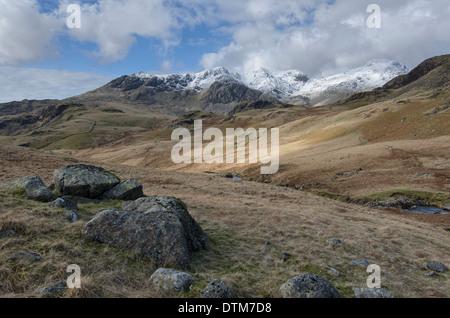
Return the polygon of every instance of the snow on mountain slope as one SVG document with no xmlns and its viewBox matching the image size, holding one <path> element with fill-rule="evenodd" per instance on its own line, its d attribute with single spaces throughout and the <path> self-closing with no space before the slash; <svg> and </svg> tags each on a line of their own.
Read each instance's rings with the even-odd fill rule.
<svg viewBox="0 0 450 318">
<path fill-rule="evenodd" d="M 398 62 L 384 59 L 370 61 L 364 66 L 347 72 L 319 79 L 311 79 L 305 74 L 297 70 L 279 71 L 271 71 L 264 69 L 260 69 L 253 72 L 240 74 L 230 72 L 225 68 L 219 67 L 194 74 L 179 74 L 157 75 L 141 73 L 132 75 L 141 79 L 150 87 L 163 83 L 167 86 L 177 90 L 192 89 L 200 92 L 207 89 L 215 82 L 237 81 L 249 87 L 271 95 L 280 100 L 294 99 L 298 96 L 304 96 L 311 99 L 315 99 L 332 96 L 345 97 L 354 93 L 371 90 L 381 86 L 398 76 L 410 72 L 407 67 Z"/>
<path fill-rule="evenodd" d="M 309 80 L 304 86 L 301 93 L 302 94 L 310 97 L 319 94 L 340 92 L 343 93 L 354 93 L 372 90 L 385 84 L 397 76 L 405 74 L 409 72 L 408 68 L 400 63 L 389 60 L 382 59 L 371 61 L 362 67 L 354 69 L 344 73 L 338 74 L 320 79 Z"/>
</svg>

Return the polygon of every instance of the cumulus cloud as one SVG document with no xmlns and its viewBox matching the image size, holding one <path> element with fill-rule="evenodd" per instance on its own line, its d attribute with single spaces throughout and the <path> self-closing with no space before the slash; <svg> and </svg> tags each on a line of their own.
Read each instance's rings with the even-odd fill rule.
<svg viewBox="0 0 450 318">
<path fill-rule="evenodd" d="M 7 102 L 20 99 L 62 99 L 77 95 L 99 87 L 110 81 L 111 77 L 95 73 L 79 72 L 73 72 L 61 70 L 50 70 L 9 66 L 0 66 L 0 102 Z"/>
<path fill-rule="evenodd" d="M 366 21 L 370 14 L 366 12 L 368 3 L 347 0 L 325 1 L 293 1 L 259 1 L 257 6 L 253 0 L 241 1 L 241 13 L 230 19 L 236 22 L 232 31 L 233 41 L 216 52 L 205 54 L 200 63 L 206 68 L 222 65 L 235 70 L 249 70 L 262 66 L 274 69 L 284 69 L 295 68 L 316 76 L 325 75 L 363 65 L 369 60 L 375 58 L 384 58 L 395 59 L 412 68 L 426 58 L 436 55 L 450 53 L 450 39 L 447 33 L 450 28 L 450 6 L 446 0 L 428 0 L 398 1 L 380 0 L 376 1 L 381 8 L 382 29 L 368 29 Z"/>
<path fill-rule="evenodd" d="M 87 0 L 81 2 L 82 24 L 80 29 L 68 30 L 65 24 L 67 6 L 76 0 L 59 0 L 59 5 L 52 11 L 40 12 L 38 0 L 22 0 L 18 1 L 0 0 L 0 64 L 16 64 L 29 62 L 57 53 L 59 49 L 55 45 L 60 35 L 70 36 L 74 41 L 94 43 L 97 48 L 89 53 L 94 59 L 103 63 L 112 63 L 126 58 L 131 48 L 140 37 L 160 40 L 161 69 L 166 70 L 178 62 L 169 63 L 168 54 L 182 43 L 183 30 L 208 27 L 211 31 L 210 36 L 232 39 L 228 44 L 214 51 L 206 52 L 198 63 L 205 68 L 223 66 L 235 71 L 250 70 L 262 67 L 278 70 L 299 69 L 311 75 L 324 75 L 360 66 L 374 58 L 384 58 L 395 59 L 412 68 L 425 58 L 450 52 L 450 39 L 447 34 L 450 27 L 450 6 L 447 0 L 374 0 L 382 9 L 382 29 L 367 29 L 366 20 L 369 15 L 365 10 L 370 2 L 347 0 L 152 0 Z M 190 38 L 190 45 L 201 43 L 204 48 L 208 48 L 201 34 L 201 39 Z"/>
<path fill-rule="evenodd" d="M 35 61 L 53 54 L 55 52 L 52 41 L 58 30 L 62 28 L 55 16 L 50 14 L 43 14 L 39 13 L 39 6 L 37 0 L 24 0 L 18 1 L 0 0 L 0 64 L 17 64 Z"/>
</svg>

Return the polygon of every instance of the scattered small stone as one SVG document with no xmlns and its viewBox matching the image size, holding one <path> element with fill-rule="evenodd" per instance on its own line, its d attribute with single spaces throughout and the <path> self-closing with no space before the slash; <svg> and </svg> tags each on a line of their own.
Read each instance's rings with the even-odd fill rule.
<svg viewBox="0 0 450 318">
<path fill-rule="evenodd" d="M 354 293 L 356 298 L 393 298 L 393 296 L 387 289 L 381 288 L 353 288 Z"/>
<path fill-rule="evenodd" d="M 16 261 L 20 261 L 37 262 L 41 260 L 42 258 L 39 254 L 24 250 L 26 251 L 17 251 L 8 257 L 9 260 Z"/>
<path fill-rule="evenodd" d="M 56 284 L 45 288 L 40 291 L 41 294 L 51 294 L 55 295 L 60 293 L 64 291 L 67 287 L 67 283 L 63 281 Z"/>
<path fill-rule="evenodd" d="M 428 272 L 424 275 L 427 277 L 431 277 L 438 276 L 438 275 L 435 271 L 432 271 Z"/>
<path fill-rule="evenodd" d="M 153 284 L 154 288 L 159 291 L 168 292 L 184 292 L 189 291 L 193 283 L 194 283 L 200 280 L 186 273 L 170 269 L 164 268 L 160 268 L 151 275 L 150 279 Z"/>
<path fill-rule="evenodd" d="M 331 239 L 327 239 L 327 242 L 334 245 L 342 245 L 344 244 L 342 240 L 337 238 L 329 238 Z"/>
<path fill-rule="evenodd" d="M 293 278 L 289 280 L 281 286 L 280 291 L 283 298 L 341 298 L 341 296 L 332 284 L 322 277 L 314 274 L 306 273 L 299 276 Z"/>
<path fill-rule="evenodd" d="M 234 296 L 231 290 L 230 289 L 222 280 L 218 279 L 214 279 L 204 290 L 201 295 L 201 298 L 220 299 L 227 299 L 234 298 Z"/>
<path fill-rule="evenodd" d="M 55 207 L 68 210 L 71 211 L 76 211 L 78 210 L 78 206 L 77 203 L 71 200 L 62 198 L 57 198 L 56 200 L 48 204 L 49 207 Z"/>
<path fill-rule="evenodd" d="M 0 239 L 11 238 L 15 238 L 19 236 L 15 231 L 11 230 L 4 230 L 0 231 Z"/>
<path fill-rule="evenodd" d="M 334 273 L 338 276 L 340 276 L 340 272 L 335 268 L 332 266 L 328 265 L 326 266 L 327 268 L 328 269 Z"/>
<path fill-rule="evenodd" d="M 352 261 L 349 264 L 349 265 L 354 266 L 361 266 L 366 268 L 370 265 L 368 261 L 364 259 L 360 259 Z"/>
<path fill-rule="evenodd" d="M 424 268 L 425 268 L 432 271 L 443 273 L 445 273 L 447 270 L 446 266 L 444 264 L 437 262 L 427 262 L 423 264 Z"/>
<path fill-rule="evenodd" d="M 67 220 L 73 223 L 78 221 L 78 217 L 76 213 L 77 212 L 72 211 L 68 211 L 70 212 L 65 213 L 65 216 Z"/>
<path fill-rule="evenodd" d="M 287 262 L 292 256 L 291 254 L 287 253 L 283 253 L 281 254 L 282 256 L 282 260 L 283 262 Z"/>
</svg>

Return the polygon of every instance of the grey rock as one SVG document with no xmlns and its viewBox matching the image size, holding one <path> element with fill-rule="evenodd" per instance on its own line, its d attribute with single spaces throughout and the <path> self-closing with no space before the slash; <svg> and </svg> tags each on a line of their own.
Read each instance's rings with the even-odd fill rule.
<svg viewBox="0 0 450 318">
<path fill-rule="evenodd" d="M 0 231 L 0 239 L 13 238 L 17 238 L 19 236 L 15 231 L 11 230 L 4 230 Z"/>
<path fill-rule="evenodd" d="M 393 298 L 393 296 L 387 289 L 381 288 L 353 288 L 354 293 L 356 298 Z"/>
<path fill-rule="evenodd" d="M 446 266 L 444 264 L 437 262 L 427 262 L 423 264 L 424 268 L 428 269 L 429 270 L 441 273 L 445 273 L 447 270 Z"/>
<path fill-rule="evenodd" d="M 67 287 L 67 283 L 63 281 L 56 284 L 45 288 L 40 291 L 41 294 L 49 294 L 56 295 L 64 291 Z"/>
<path fill-rule="evenodd" d="M 326 266 L 327 268 L 328 269 L 334 273 L 338 276 L 340 276 L 340 272 L 335 268 L 332 266 L 328 265 Z"/>
<path fill-rule="evenodd" d="M 287 253 L 281 253 L 282 257 L 282 261 L 285 262 L 287 262 L 292 256 L 291 254 Z"/>
<path fill-rule="evenodd" d="M 349 265 L 354 266 L 359 266 L 367 268 L 370 264 L 367 260 L 363 259 L 360 259 L 352 261 L 349 263 Z"/>
<path fill-rule="evenodd" d="M 43 182 L 41 178 L 37 176 L 30 176 L 23 178 L 8 182 L 1 187 L 8 189 L 16 193 L 22 194 L 28 199 L 36 201 L 44 202 L 48 202 L 52 200 L 53 196 L 52 192 L 47 187 Z"/>
<path fill-rule="evenodd" d="M 68 211 L 70 212 L 65 213 L 65 216 L 67 220 L 73 223 L 78 221 L 78 217 L 77 213 L 73 211 Z"/>
<path fill-rule="evenodd" d="M 151 275 L 150 280 L 152 283 L 155 290 L 169 293 L 176 292 L 176 293 L 188 291 L 195 282 L 199 281 L 198 279 L 186 273 L 177 271 L 172 269 L 160 268 Z"/>
<path fill-rule="evenodd" d="M 135 200 L 144 196 L 143 187 L 141 183 L 134 179 L 128 179 L 113 188 L 105 193 L 101 197 L 102 199 L 121 200 Z"/>
<path fill-rule="evenodd" d="M 174 198 L 157 197 L 159 198 L 144 198 L 138 202 L 133 202 L 125 206 L 127 211 L 113 210 L 107 210 L 99 213 L 89 222 L 85 226 L 83 230 L 83 236 L 87 239 L 117 247 L 133 250 L 146 256 L 162 265 L 176 265 L 182 268 L 189 268 L 192 253 L 203 247 L 208 239 L 201 228 L 186 210 L 184 203 Z"/>
<path fill-rule="evenodd" d="M 77 203 L 71 200 L 62 198 L 57 198 L 56 200 L 48 204 L 49 207 L 55 207 L 68 210 L 71 211 L 76 211 L 78 210 L 78 206 Z"/>
<path fill-rule="evenodd" d="M 450 232 L 450 227 L 443 227 L 442 229 L 447 232 Z"/>
<path fill-rule="evenodd" d="M 42 258 L 39 254 L 32 252 L 24 250 L 25 251 L 17 251 L 8 257 L 9 260 L 16 261 L 36 262 L 40 261 Z"/>
<path fill-rule="evenodd" d="M 332 284 L 322 277 L 314 274 L 306 273 L 291 279 L 281 286 L 280 291 L 284 299 L 285 298 L 341 298 L 339 293 Z"/>
<path fill-rule="evenodd" d="M 450 211 L 450 204 L 448 204 L 444 206 L 443 209 L 443 210 Z"/>
<path fill-rule="evenodd" d="M 438 276 L 438 274 L 436 272 L 432 271 L 430 272 L 428 272 L 424 275 L 427 277 L 431 277 Z"/>
<path fill-rule="evenodd" d="M 202 298 L 227 299 L 234 298 L 234 296 L 231 290 L 222 280 L 218 279 L 214 279 L 204 290 L 201 295 L 201 299 Z"/>
<path fill-rule="evenodd" d="M 93 199 L 97 198 L 120 183 L 120 179 L 111 173 L 102 168 L 86 165 L 73 165 L 54 171 L 53 185 L 58 196 L 71 195 Z"/>
<path fill-rule="evenodd" d="M 343 245 L 344 243 L 343 241 L 337 238 L 329 238 L 331 239 L 327 239 L 327 242 L 334 245 Z"/>
<path fill-rule="evenodd" d="M 187 242 L 191 250 L 196 251 L 204 248 L 208 240 L 206 235 L 200 226 L 191 215 L 190 215 L 184 202 L 179 199 L 172 197 L 147 197 L 143 198 L 140 198 L 132 202 L 124 203 L 123 208 L 125 211 L 134 212 L 152 215 L 155 215 L 155 218 L 161 215 L 167 218 L 170 215 L 177 218 L 182 225 L 185 233 Z"/>
</svg>

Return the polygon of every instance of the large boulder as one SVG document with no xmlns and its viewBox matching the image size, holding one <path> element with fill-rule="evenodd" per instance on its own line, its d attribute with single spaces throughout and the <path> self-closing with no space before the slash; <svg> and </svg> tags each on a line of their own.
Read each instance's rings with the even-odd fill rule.
<svg viewBox="0 0 450 318">
<path fill-rule="evenodd" d="M 127 205 L 125 211 L 117 210 L 108 210 L 101 212 L 85 225 L 83 232 L 84 237 L 90 240 L 121 248 L 129 249 L 145 255 L 160 265 L 175 265 L 181 268 L 189 268 L 192 252 L 201 248 L 206 243 L 206 236 L 195 220 L 190 216 L 182 202 L 173 198 L 142 198 L 147 200 L 140 200 Z M 175 208 L 169 205 L 164 207 L 161 202 L 176 202 L 179 206 Z"/>
<path fill-rule="evenodd" d="M 15 193 L 22 194 L 28 199 L 37 201 L 48 202 L 52 200 L 53 196 L 52 192 L 47 187 L 43 182 L 41 178 L 37 176 L 29 176 L 24 178 L 8 182 L 2 186 L 2 187 L 11 191 Z"/>
<path fill-rule="evenodd" d="M 208 239 L 200 226 L 191 215 L 190 215 L 184 202 L 179 199 L 172 197 L 147 197 L 143 198 L 140 198 L 132 202 L 124 204 L 123 209 L 129 212 L 135 212 L 153 216 L 154 218 L 169 219 L 181 225 L 185 234 L 186 241 L 190 250 L 195 251 L 205 247 L 205 245 Z"/>
<path fill-rule="evenodd" d="M 143 187 L 141 183 L 134 179 L 128 179 L 113 188 L 105 193 L 101 197 L 102 199 L 121 200 L 135 200 L 144 196 Z"/>
<path fill-rule="evenodd" d="M 172 269 L 164 268 L 160 268 L 151 275 L 150 280 L 152 282 L 154 289 L 161 292 L 170 293 L 174 293 L 184 292 L 188 291 L 193 284 L 200 280 L 186 273 L 177 271 Z"/>
<path fill-rule="evenodd" d="M 57 196 L 71 195 L 93 199 L 97 198 L 120 183 L 120 179 L 113 174 L 99 167 L 80 164 L 81 165 L 73 165 L 54 171 L 54 176 L 53 183 Z"/>
<path fill-rule="evenodd" d="M 281 286 L 280 291 L 284 299 L 285 298 L 341 298 L 339 293 L 332 284 L 322 277 L 314 274 L 306 273 L 299 276 L 293 278 L 289 280 Z"/>
</svg>

